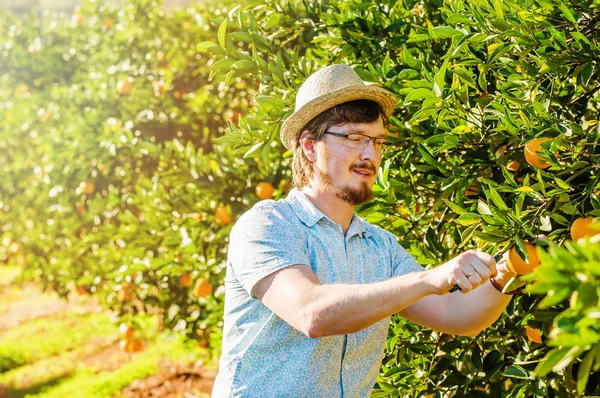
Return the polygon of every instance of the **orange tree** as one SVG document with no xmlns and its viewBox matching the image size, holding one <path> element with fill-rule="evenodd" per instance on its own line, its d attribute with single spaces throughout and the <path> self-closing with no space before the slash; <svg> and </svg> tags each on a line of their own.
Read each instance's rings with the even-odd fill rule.
<svg viewBox="0 0 600 398">
<path fill-rule="evenodd" d="M 166 13 L 158 2 L 139 0 L 117 7 L 90 0 L 66 19 L 50 12 L 20 20 L 9 15 L 1 14 L 0 87 L 0 143 L 4 154 L 0 159 L 3 182 L 0 192 L 1 261 L 22 264 L 25 277 L 64 295 L 75 290 L 80 294 L 95 294 L 126 321 L 138 312 L 162 313 L 164 326 L 173 328 L 218 347 L 222 318 L 222 288 L 227 238 L 232 221 L 258 199 L 256 188 L 262 181 L 273 184 L 276 197 L 282 193 L 286 176 L 244 161 L 231 148 L 215 143 L 228 123 L 246 111 L 259 82 L 240 78 L 221 83 L 209 81 L 211 60 L 197 45 L 206 40 L 217 40 L 217 32 L 211 28 L 211 18 L 227 13 L 226 2 L 215 2 Z"/>
<path fill-rule="evenodd" d="M 293 110 L 294 92 L 312 72 L 327 64 L 342 62 L 352 65 L 365 81 L 377 83 L 397 94 L 401 100 L 388 127 L 396 146 L 387 152 L 375 185 L 376 199 L 358 210 L 364 218 L 393 232 L 420 263 L 432 267 L 473 246 L 498 255 L 512 248 L 525 260 L 529 259 L 524 241 L 534 243 L 538 234 L 547 234 L 551 248 L 547 256 L 539 243 L 537 247 L 544 265 L 528 278 L 536 281 L 526 294 L 517 296 L 497 323 L 474 339 L 439 334 L 397 318 L 392 321 L 383 366 L 374 391 L 375 396 L 570 396 L 599 393 L 600 331 L 598 324 L 598 242 L 579 247 L 568 240 L 572 222 L 579 217 L 600 217 L 598 123 L 598 63 L 600 54 L 595 35 L 600 23 L 600 10 L 592 0 L 572 4 L 558 0 L 467 1 L 334 2 L 268 2 L 235 9 L 218 20 L 218 41 L 203 42 L 200 47 L 214 54 L 212 72 L 225 81 L 238 77 L 261 81 L 253 110 L 230 127 L 222 140 L 241 150 L 276 169 L 289 166 L 290 155 L 278 141 L 279 126 Z M 526 326 L 541 333 L 541 343 L 528 340 Z"/>
</svg>

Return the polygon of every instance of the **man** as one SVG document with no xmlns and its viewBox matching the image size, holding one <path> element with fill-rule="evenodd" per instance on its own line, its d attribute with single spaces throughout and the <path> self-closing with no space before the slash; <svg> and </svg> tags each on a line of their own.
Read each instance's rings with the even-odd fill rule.
<svg viewBox="0 0 600 398">
<path fill-rule="evenodd" d="M 370 224 L 354 215 L 354 206 L 370 200 L 386 137 L 385 122 L 398 102 L 393 94 L 377 86 L 365 84 L 348 65 L 332 65 L 312 74 L 301 87 L 297 96 L 295 112 L 283 124 L 281 134 L 283 145 L 294 151 L 293 170 L 295 187 L 283 201 L 261 201 L 238 220 L 231 233 L 227 264 L 223 350 L 219 373 L 213 391 L 214 397 L 364 397 L 370 395 L 379 370 L 391 314 L 398 313 L 409 320 L 445 333 L 474 336 L 495 321 L 512 298 L 498 290 L 513 276 L 500 260 L 498 268 L 492 256 L 481 252 L 469 251 L 433 269 L 425 270 L 400 246 L 392 234 Z M 457 284 L 461 292 L 447 294 Z"/>
</svg>

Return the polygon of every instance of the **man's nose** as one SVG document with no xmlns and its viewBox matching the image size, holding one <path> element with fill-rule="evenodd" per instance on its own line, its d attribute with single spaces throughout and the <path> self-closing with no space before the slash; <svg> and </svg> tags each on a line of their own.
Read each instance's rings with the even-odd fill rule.
<svg viewBox="0 0 600 398">
<path fill-rule="evenodd" d="M 378 156 L 378 151 L 376 147 L 376 144 L 374 139 L 370 139 L 366 146 L 361 152 L 361 158 L 366 159 L 374 159 Z"/>
</svg>

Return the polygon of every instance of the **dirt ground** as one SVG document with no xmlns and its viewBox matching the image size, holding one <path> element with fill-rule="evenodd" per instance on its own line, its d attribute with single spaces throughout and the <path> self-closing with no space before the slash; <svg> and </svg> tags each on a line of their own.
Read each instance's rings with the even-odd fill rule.
<svg viewBox="0 0 600 398">
<path fill-rule="evenodd" d="M 79 314 L 87 312 L 97 312 L 102 310 L 97 304 L 90 300 L 83 302 L 75 296 L 65 300 L 54 295 L 43 292 L 34 285 L 28 285 L 20 289 L 10 286 L 0 284 L 0 337 L 2 332 L 34 319 L 55 317 L 67 311 L 73 310 Z M 146 379 L 135 381 L 121 392 L 118 398 L 145 398 L 149 397 L 178 398 L 209 397 L 211 392 L 215 377 L 216 371 L 205 369 L 202 362 L 191 365 L 168 363 L 161 364 L 158 373 Z M 131 355 L 120 351 L 118 342 L 97 349 L 83 350 L 87 354 L 76 359 L 98 371 L 112 371 L 127 363 L 131 360 Z M 90 338 L 90 344 L 101 344 Z M 0 387 L 0 397 L 3 395 Z"/>
</svg>

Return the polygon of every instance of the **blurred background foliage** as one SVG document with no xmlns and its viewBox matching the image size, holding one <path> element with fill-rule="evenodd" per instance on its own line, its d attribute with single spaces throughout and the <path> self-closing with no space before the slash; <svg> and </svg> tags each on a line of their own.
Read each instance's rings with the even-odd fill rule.
<svg viewBox="0 0 600 398">
<path fill-rule="evenodd" d="M 589 0 L 573 4 L 557 0 L 471 1 L 292 1 L 206 2 L 167 14 L 157 1 L 131 0 L 121 7 L 88 0 L 68 18 L 49 13 L 20 20 L 4 13 L 0 18 L 0 141 L 3 182 L 0 192 L 1 261 L 22 266 L 24 280 L 33 280 L 64 295 L 76 289 L 80 294 L 93 294 L 124 317 L 143 312 L 163 314 L 163 327 L 176 329 L 219 353 L 227 235 L 235 219 L 259 200 L 284 197 L 290 187 L 290 157 L 277 138 L 282 121 L 293 112 L 295 93 L 302 82 L 320 67 L 334 63 L 351 64 L 365 81 L 376 83 L 399 95 L 400 101 L 388 128 L 396 145 L 386 155 L 375 186 L 376 199 L 358 210 L 362 217 L 393 232 L 422 265 L 434 266 L 471 247 L 498 254 L 513 248 L 526 259 L 526 242 L 546 233 L 550 244 L 537 246 L 543 265 L 529 277 L 528 293 L 516 296 L 500 321 L 474 339 L 443 335 L 396 318 L 391 325 L 381 374 L 374 389 L 374 396 L 558 397 L 600 394 L 599 244 L 593 241 L 571 242 L 572 233 L 596 234 L 572 222 L 600 216 L 599 144 L 598 140 L 599 84 L 597 33 L 600 20 L 599 3 Z"/>
</svg>

